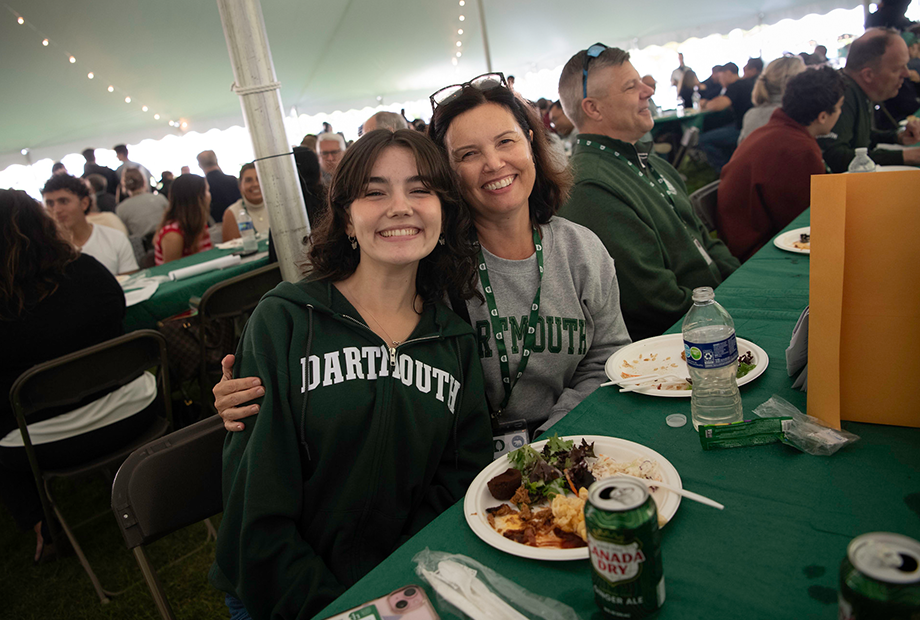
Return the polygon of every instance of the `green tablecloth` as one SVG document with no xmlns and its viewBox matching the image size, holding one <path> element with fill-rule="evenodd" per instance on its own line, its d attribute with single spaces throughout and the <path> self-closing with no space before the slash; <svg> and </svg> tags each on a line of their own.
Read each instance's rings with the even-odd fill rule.
<svg viewBox="0 0 920 620">
<path fill-rule="evenodd" d="M 244 257 L 239 265 L 198 275 L 186 279 L 161 283 L 156 292 L 150 299 L 127 308 L 124 325 L 126 332 L 142 329 L 155 329 L 158 321 L 189 309 L 189 298 L 195 296 L 199 297 L 212 285 L 268 264 L 267 255 L 262 254 L 251 257 Z M 139 277 L 164 276 L 171 271 L 212 260 L 233 253 L 234 250 L 215 249 L 195 254 L 187 257 L 145 270 Z M 267 238 L 259 242 L 260 254 L 268 250 L 268 243 Z"/>
<path fill-rule="evenodd" d="M 660 619 L 717 618 L 836 618 L 838 568 L 850 539 L 868 531 L 892 531 L 917 538 L 920 526 L 920 430 L 844 422 L 844 427 L 862 439 L 831 457 L 813 457 L 779 444 L 753 448 L 703 452 L 690 423 L 676 430 L 665 425 L 665 415 L 678 412 L 689 416 L 689 400 L 656 398 L 601 388 L 552 428 L 561 435 L 585 434 L 608 435 L 635 441 L 658 451 L 678 469 L 685 487 L 726 504 L 721 512 L 684 499 L 672 521 L 663 529 L 663 555 L 667 596 Z M 791 389 L 783 355 L 796 321 L 808 300 L 808 256 L 784 252 L 769 244 L 716 290 L 716 298 L 732 313 L 738 334 L 764 347 L 771 360 L 766 373 L 740 390 L 747 412 L 777 393 L 804 411 L 805 394 Z M 466 525 L 461 501 L 434 521 L 320 614 L 318 619 L 339 612 L 408 584 L 420 582 L 410 558 L 423 548 L 469 555 L 531 591 L 568 603 L 586 620 L 598 612 L 592 596 L 589 561 L 553 562 L 520 559 L 496 550 L 479 540 Z M 808 225 L 807 211 L 789 229 Z"/>
</svg>

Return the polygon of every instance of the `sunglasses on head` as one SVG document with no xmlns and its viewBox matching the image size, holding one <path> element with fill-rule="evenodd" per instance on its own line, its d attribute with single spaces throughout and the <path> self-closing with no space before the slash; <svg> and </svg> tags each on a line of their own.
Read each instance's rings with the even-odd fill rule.
<svg viewBox="0 0 920 620">
<path fill-rule="evenodd" d="M 588 70 L 590 62 L 602 53 L 609 48 L 605 45 L 601 43 L 596 43 L 588 48 L 584 61 L 583 68 L 583 98 L 587 98 L 587 84 Z"/>
<path fill-rule="evenodd" d="M 499 87 L 508 87 L 503 73 L 486 73 L 475 77 L 469 81 L 464 83 L 447 86 L 438 90 L 429 97 L 433 113 L 438 106 L 448 103 L 458 97 L 466 87 L 472 87 L 482 91 L 487 91 Z"/>
</svg>

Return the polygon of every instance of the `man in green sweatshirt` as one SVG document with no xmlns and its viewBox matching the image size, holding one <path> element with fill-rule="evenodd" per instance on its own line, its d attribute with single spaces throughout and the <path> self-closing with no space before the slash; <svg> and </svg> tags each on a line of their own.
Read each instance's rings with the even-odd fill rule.
<svg viewBox="0 0 920 620">
<path fill-rule="evenodd" d="M 914 144 L 920 141 L 920 121 L 911 121 L 903 131 L 879 131 L 872 128 L 873 111 L 876 104 L 894 97 L 899 91 L 904 78 L 908 76 L 907 63 L 910 57 L 907 46 L 897 31 L 889 29 L 870 28 L 850 46 L 846 66 L 842 71 L 846 87 L 841 115 L 830 134 L 817 138 L 826 163 L 831 171 L 837 173 L 845 172 L 854 156 L 856 147 L 870 148 L 870 156 L 877 165 L 920 165 L 920 148 L 893 150 L 874 148 L 880 143 Z"/>
<path fill-rule="evenodd" d="M 676 170 L 660 158 L 643 152 L 635 143 L 655 125 L 647 108 L 652 89 L 642 82 L 625 51 L 598 44 L 573 56 L 564 68 L 558 85 L 563 108 L 579 132 L 572 160 L 576 180 L 572 193 L 559 215 L 588 227 L 600 237 L 615 262 L 620 289 L 621 307 L 627 328 L 633 340 L 659 335 L 681 318 L 692 304 L 692 289 L 704 286 L 715 287 L 740 265 L 722 242 L 711 238 L 702 222 L 694 215 L 685 185 Z"/>
</svg>

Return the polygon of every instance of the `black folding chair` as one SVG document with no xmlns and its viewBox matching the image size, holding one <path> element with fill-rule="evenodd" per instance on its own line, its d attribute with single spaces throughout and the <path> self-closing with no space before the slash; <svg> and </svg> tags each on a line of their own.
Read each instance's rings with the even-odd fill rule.
<svg viewBox="0 0 920 620">
<path fill-rule="evenodd" d="M 707 230 L 711 232 L 716 230 L 716 216 L 718 201 L 717 191 L 720 181 L 716 180 L 697 190 L 690 195 L 691 202 L 694 213 L 701 219 Z"/>
<path fill-rule="evenodd" d="M 175 618 L 159 579 L 145 552 L 145 546 L 175 531 L 204 520 L 210 536 L 216 537 L 216 531 L 207 518 L 222 512 L 222 449 L 226 432 L 220 417 L 215 415 L 147 444 L 130 455 L 118 471 L 113 484 L 112 507 L 128 548 L 132 550 L 163 620 L 171 620 Z"/>
<path fill-rule="evenodd" d="M 199 383 L 202 411 L 216 412 L 209 396 L 212 388 L 220 379 L 220 368 L 209 367 L 209 350 L 226 347 L 229 342 L 230 348 L 218 352 L 221 357 L 234 351 L 237 343 L 235 336 L 229 339 L 224 337 L 227 329 L 235 331 L 234 325 L 240 329 L 263 296 L 282 281 L 279 263 L 275 263 L 229 279 L 212 286 L 202 295 L 198 307 L 200 353 L 200 366 Z"/>
<path fill-rule="evenodd" d="M 63 547 L 56 523 L 56 518 L 90 579 L 101 602 L 106 603 L 116 593 L 103 588 L 51 494 L 50 482 L 57 478 L 69 478 L 91 473 L 114 471 L 135 449 L 165 434 L 171 426 L 172 418 L 165 338 L 154 330 L 139 330 L 35 366 L 22 374 L 12 386 L 10 397 L 43 508 L 45 522 L 50 529 L 53 541 L 59 549 Z M 63 412 L 81 406 L 134 380 L 156 367 L 157 395 L 151 406 L 161 413 L 141 435 L 126 444 L 112 446 L 110 453 L 66 469 L 44 469 L 38 459 L 30 438 L 28 423 L 50 410 Z"/>
</svg>

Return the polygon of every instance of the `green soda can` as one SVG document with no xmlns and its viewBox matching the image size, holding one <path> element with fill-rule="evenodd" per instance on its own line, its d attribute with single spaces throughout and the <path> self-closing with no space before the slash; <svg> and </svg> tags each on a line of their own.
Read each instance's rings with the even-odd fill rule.
<svg viewBox="0 0 920 620">
<path fill-rule="evenodd" d="M 879 532 L 874 532 L 859 536 L 851 541 L 847 548 L 847 555 L 842 562 L 840 572 L 840 583 L 838 620 L 920 620 L 920 542 L 899 534 Z"/>
<path fill-rule="evenodd" d="M 612 617 L 633 619 L 650 618 L 656 615 L 665 601 L 665 586 L 661 555 L 661 541 L 656 505 L 643 481 L 627 476 L 616 476 L 599 480 L 590 486 L 585 509 L 585 517 L 589 554 L 592 566 L 592 579 L 596 602 L 603 612 Z"/>
</svg>

